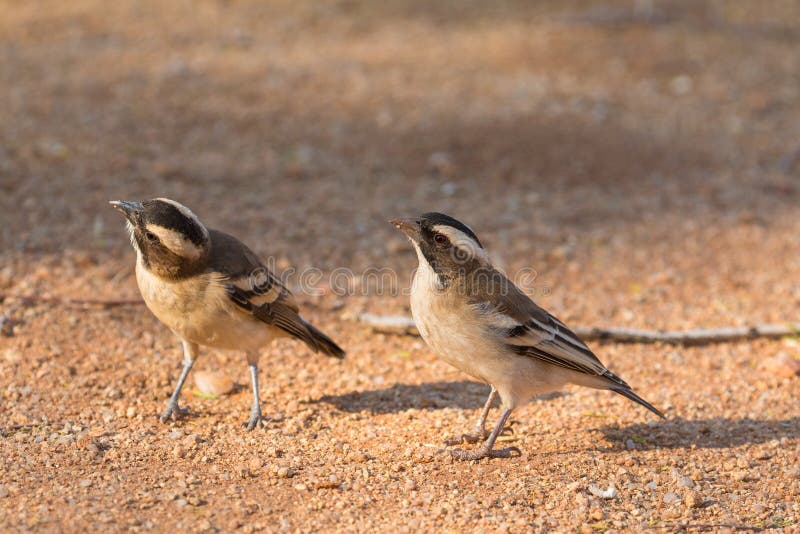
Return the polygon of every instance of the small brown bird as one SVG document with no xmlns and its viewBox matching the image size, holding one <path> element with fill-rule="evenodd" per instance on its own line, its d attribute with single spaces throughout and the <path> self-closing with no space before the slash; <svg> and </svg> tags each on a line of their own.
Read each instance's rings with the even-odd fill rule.
<svg viewBox="0 0 800 534">
<path fill-rule="evenodd" d="M 326 335 L 302 318 L 297 304 L 291 293 L 250 249 L 234 237 L 219 231 L 206 228 L 190 210 L 177 202 L 162 197 L 142 202 L 114 201 L 110 203 L 126 217 L 132 245 L 137 253 L 136 276 L 140 291 L 148 308 L 182 340 L 184 355 L 184 365 L 176 387 L 161 417 L 163 422 L 180 415 L 179 398 L 182 387 L 197 357 L 200 345 L 246 352 L 252 382 L 253 402 L 247 429 L 251 430 L 263 422 L 259 399 L 258 376 L 259 350 L 276 338 L 288 336 L 302 340 L 313 350 L 341 359 L 345 352 Z"/>
<path fill-rule="evenodd" d="M 427 213 L 417 218 L 397 219 L 389 221 L 408 236 L 417 253 L 419 265 L 412 283 L 411 308 L 418 330 L 431 348 L 448 363 L 492 387 L 490 394 L 475 428 L 458 439 L 445 441 L 449 445 L 486 440 L 477 450 L 450 449 L 446 451 L 458 460 L 474 460 L 486 457 L 508 457 L 516 448 L 493 450 L 493 446 L 513 409 L 536 396 L 557 390 L 569 383 L 600 389 L 609 389 L 642 405 L 660 417 L 664 417 L 662 413 L 635 393 L 626 382 L 607 369 L 584 343 L 558 319 L 538 306 L 491 264 L 488 254 L 473 231 L 458 220 L 440 213 Z M 494 399 L 499 394 L 503 407 L 502 415 L 490 434 L 485 430 L 485 421 Z"/>
</svg>

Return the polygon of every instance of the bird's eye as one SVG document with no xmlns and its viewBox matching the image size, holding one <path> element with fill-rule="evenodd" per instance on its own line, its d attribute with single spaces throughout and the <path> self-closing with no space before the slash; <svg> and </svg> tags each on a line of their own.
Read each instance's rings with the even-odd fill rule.
<svg viewBox="0 0 800 534">
<path fill-rule="evenodd" d="M 156 235 L 153 233 L 148 231 L 146 232 L 145 233 L 145 237 L 148 241 L 153 242 L 157 241 L 158 239 Z"/>
<path fill-rule="evenodd" d="M 433 237 L 434 241 L 437 245 L 445 245 L 448 241 L 447 237 L 444 235 L 439 233 L 435 233 Z"/>
</svg>

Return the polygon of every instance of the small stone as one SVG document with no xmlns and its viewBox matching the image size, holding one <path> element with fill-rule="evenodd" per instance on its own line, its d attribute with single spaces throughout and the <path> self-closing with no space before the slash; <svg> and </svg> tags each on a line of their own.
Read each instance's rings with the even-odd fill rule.
<svg viewBox="0 0 800 534">
<path fill-rule="evenodd" d="M 582 483 L 579 481 L 574 481 L 570 483 L 566 486 L 566 488 L 567 492 L 571 493 L 580 490 L 582 487 Z"/>
<path fill-rule="evenodd" d="M 670 504 L 676 502 L 680 500 L 680 496 L 678 494 L 671 492 L 667 492 L 669 493 L 664 494 L 662 499 L 665 504 Z"/>
<path fill-rule="evenodd" d="M 90 479 L 84 479 L 79 482 L 79 486 L 83 488 L 87 488 L 91 486 L 92 486 L 92 480 Z"/>
<path fill-rule="evenodd" d="M 695 491 L 691 491 L 686 494 L 684 498 L 684 502 L 687 508 L 699 508 L 702 504 L 703 501 L 699 494 Z"/>
<path fill-rule="evenodd" d="M 13 364 L 17 363 L 21 361 L 23 357 L 21 352 L 17 350 L 11 349 L 7 349 L 3 351 L 3 357 L 9 364 Z"/>
<path fill-rule="evenodd" d="M 694 483 L 691 479 L 691 478 L 684 476 L 679 476 L 677 482 L 677 487 L 682 488 L 692 488 L 694 487 Z"/>
<path fill-rule="evenodd" d="M 293 473 L 292 472 L 289 468 L 284 466 L 277 469 L 276 474 L 279 478 L 289 478 L 291 477 Z"/>
<path fill-rule="evenodd" d="M 297 484 L 296 484 L 292 487 L 297 491 L 305 491 L 307 490 L 307 486 L 305 484 L 301 483 Z"/>
<path fill-rule="evenodd" d="M 417 489 L 417 485 L 415 481 L 412 479 L 406 479 L 404 486 L 405 490 L 408 491 L 413 491 Z"/>
<path fill-rule="evenodd" d="M 234 382 L 228 376 L 221 372 L 198 371 L 193 374 L 194 383 L 198 390 L 203 394 L 216 396 L 228 394 L 234 389 Z"/>
<path fill-rule="evenodd" d="M 0 485 L 0 498 L 4 498 L 9 497 L 10 493 L 8 489 L 5 485 Z"/>
<path fill-rule="evenodd" d="M 181 498 L 176 501 L 176 505 L 179 507 L 183 508 L 183 507 L 187 506 L 188 503 L 186 499 Z"/>
<path fill-rule="evenodd" d="M 133 418 L 135 415 L 135 409 L 133 406 L 129 406 L 131 407 L 128 407 L 125 414 L 127 418 Z"/>
<path fill-rule="evenodd" d="M 786 353 L 780 353 L 780 354 L 772 358 L 765 360 L 762 365 L 763 369 L 773 375 L 783 378 L 792 378 L 800 376 L 800 359 L 792 357 Z"/>
<path fill-rule="evenodd" d="M 611 486 L 605 490 L 603 490 L 596 486 L 590 485 L 587 490 L 593 495 L 599 498 L 606 499 L 614 499 L 617 495 L 617 491 L 615 487 Z"/>
<path fill-rule="evenodd" d="M 203 441 L 201 437 L 197 434 L 192 434 L 185 437 L 182 441 L 183 446 L 189 449 L 195 448 L 199 444 Z"/>
<path fill-rule="evenodd" d="M 256 474 L 259 470 L 260 471 L 263 465 L 263 460 L 257 457 L 253 457 L 248 463 L 248 468 L 252 474 Z"/>
<path fill-rule="evenodd" d="M 173 450 L 172 452 L 175 457 L 179 458 L 183 458 L 186 456 L 187 452 L 185 448 L 181 445 L 176 445 Z"/>
<path fill-rule="evenodd" d="M 184 432 L 178 429 L 175 429 L 170 432 L 167 437 L 170 439 L 174 439 L 173 440 L 182 438 L 184 436 Z"/>
</svg>

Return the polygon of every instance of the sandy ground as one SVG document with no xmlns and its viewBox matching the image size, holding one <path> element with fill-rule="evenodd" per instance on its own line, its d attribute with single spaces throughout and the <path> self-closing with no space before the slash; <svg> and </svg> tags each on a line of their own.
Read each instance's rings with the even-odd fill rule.
<svg viewBox="0 0 800 534">
<path fill-rule="evenodd" d="M 470 223 L 505 270 L 536 269 L 529 293 L 569 324 L 673 329 L 797 321 L 800 307 L 800 8 L 796 2 L 646 1 L 436 2 L 76 2 L 0 2 L 0 289 L 0 314 L 11 312 L 0 342 L 0 531 L 408 531 L 469 532 L 800 529 L 800 378 L 777 372 L 768 362 L 800 355 L 797 338 L 691 347 L 594 344 L 600 358 L 670 417 L 664 422 L 612 393 L 573 389 L 517 410 L 508 444 L 521 448 L 521 458 L 457 464 L 434 452 L 444 438 L 472 426 L 488 390 L 437 359 L 418 338 L 375 334 L 356 320 L 361 312 L 408 314 L 408 297 L 363 290 L 346 297 L 334 294 L 324 275 L 316 294 L 298 293 L 305 314 L 349 350 L 344 362 L 313 356 L 299 343 L 284 340 L 264 349 L 261 387 L 264 409 L 273 419 L 263 430 L 243 432 L 250 396 L 245 361 L 239 354 L 205 350 L 195 369 L 226 373 L 238 384 L 233 393 L 215 399 L 197 394 L 191 380 L 184 392 L 190 416 L 165 426 L 157 420 L 180 369 L 177 340 L 141 306 L 111 308 L 22 303 L 12 295 L 101 299 L 137 299 L 132 254 L 120 219 L 106 201 L 168 196 L 186 203 L 210 226 L 233 232 L 282 269 L 395 268 L 405 288 L 416 258 L 384 219 L 436 208 Z"/>
</svg>

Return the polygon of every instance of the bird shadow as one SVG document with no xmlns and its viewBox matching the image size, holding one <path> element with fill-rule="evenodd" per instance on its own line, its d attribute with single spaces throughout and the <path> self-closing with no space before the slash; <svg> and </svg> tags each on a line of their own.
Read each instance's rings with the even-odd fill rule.
<svg viewBox="0 0 800 534">
<path fill-rule="evenodd" d="M 478 409 L 482 408 L 491 389 L 485 384 L 468 381 L 439 381 L 415 385 L 396 383 L 390 387 L 375 390 L 357 391 L 339 395 L 325 395 L 309 402 L 314 403 L 327 403 L 344 412 L 353 413 L 367 412 L 373 414 L 397 413 L 411 409 L 434 410 L 447 408 Z M 551 394 L 546 398 L 553 398 L 562 394 Z"/>
<path fill-rule="evenodd" d="M 720 449 L 767 442 L 783 438 L 796 439 L 800 437 L 800 416 L 784 419 L 755 419 L 747 418 L 737 419 L 715 418 L 690 420 L 678 418 L 648 423 L 641 423 L 625 426 L 613 425 L 600 428 L 606 439 L 614 444 L 610 449 L 617 450 L 624 448 L 642 450 L 691 448 L 710 449 Z"/>
</svg>

